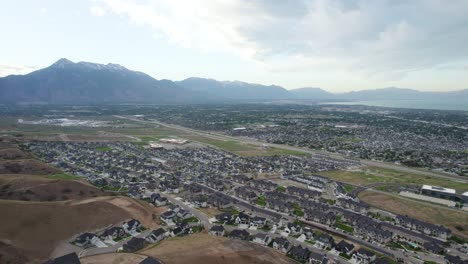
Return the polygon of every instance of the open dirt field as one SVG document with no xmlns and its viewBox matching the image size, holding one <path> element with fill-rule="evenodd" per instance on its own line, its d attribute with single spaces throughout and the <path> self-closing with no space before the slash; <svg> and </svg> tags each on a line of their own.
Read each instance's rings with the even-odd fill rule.
<svg viewBox="0 0 468 264">
<path fill-rule="evenodd" d="M 0 176 L 0 199 L 12 200 L 35 201 L 56 201 L 78 199 L 84 199 L 94 197 L 107 195 L 106 193 L 84 181 L 79 181 L 55 179 L 51 179 L 35 175 L 22 175 L 4 174 Z"/>
<path fill-rule="evenodd" d="M 359 194 L 359 198 L 363 201 L 375 207 L 383 209 L 398 214 L 406 215 L 424 221 L 436 224 L 441 224 L 448 227 L 456 234 L 468 237 L 468 212 L 457 211 L 454 209 L 444 208 L 440 206 L 431 205 L 424 202 L 415 201 L 405 198 L 399 197 L 389 194 L 367 190 Z"/>
<path fill-rule="evenodd" d="M 186 263 L 196 264 L 227 263 L 237 264 L 241 263 L 294 263 L 284 255 L 270 248 L 263 247 L 246 241 L 234 240 L 211 236 L 205 233 L 200 233 L 185 237 L 175 238 L 171 238 L 152 248 L 140 252 L 141 254 L 156 257 L 169 264 Z"/>
<path fill-rule="evenodd" d="M 29 258 L 33 263 L 44 261 L 49 255 L 59 241 L 69 239 L 73 236 L 79 233 L 105 227 L 111 224 L 118 223 L 132 216 L 125 210 L 107 202 L 97 201 L 81 204 L 73 204 L 69 202 L 34 202 L 12 201 L 0 200 L 0 212 L 2 212 L 2 223 L 0 226 L 0 236 L 4 244 L 11 245 L 23 255 Z"/>
<path fill-rule="evenodd" d="M 19 149 L 15 147 L 10 147 L 4 148 L 0 147 L 0 160 L 5 160 L 22 159 L 26 159 L 31 158 L 31 155 L 27 153 L 26 153 Z"/>
<path fill-rule="evenodd" d="M 200 208 L 196 209 L 198 210 L 205 214 L 209 217 L 215 217 L 215 216 L 220 214 L 223 212 L 215 208 L 210 207 L 208 208 Z"/>
<path fill-rule="evenodd" d="M 55 168 L 49 166 L 45 164 L 40 161 L 31 159 L 27 159 L 23 160 L 0 160 L 0 174 L 18 174 L 41 175 L 59 174 L 61 171 Z"/>
<path fill-rule="evenodd" d="M 84 264 L 135 264 L 139 263 L 147 257 L 147 256 L 137 254 L 125 253 L 111 253 L 109 254 L 97 255 L 95 256 L 87 257 L 80 259 L 81 263 Z"/>
</svg>

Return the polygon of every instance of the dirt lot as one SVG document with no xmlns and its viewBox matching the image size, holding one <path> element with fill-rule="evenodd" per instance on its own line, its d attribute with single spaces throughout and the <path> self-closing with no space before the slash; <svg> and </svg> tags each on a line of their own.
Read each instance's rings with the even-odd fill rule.
<svg viewBox="0 0 468 264">
<path fill-rule="evenodd" d="M 428 204 L 424 202 L 414 201 L 406 198 L 402 198 L 388 194 L 368 190 L 361 193 L 359 197 L 361 200 L 373 206 L 395 213 L 405 215 L 424 221 L 436 224 L 441 224 L 448 227 L 456 234 L 468 237 L 468 213 L 461 211 L 456 211 L 455 209 L 445 208 L 439 206 Z"/>
<path fill-rule="evenodd" d="M 45 164 L 40 161 L 31 159 L 24 160 L 0 160 L 0 174 L 18 174 L 41 175 L 59 174 L 61 171 L 55 168 L 49 166 Z"/>
<path fill-rule="evenodd" d="M 165 207 L 154 207 L 143 201 L 139 201 L 126 197 L 109 197 L 104 199 L 109 203 L 118 207 L 124 210 L 134 218 L 138 219 L 145 227 L 155 229 L 160 227 L 160 223 L 159 216 L 168 209 Z"/>
<path fill-rule="evenodd" d="M 284 255 L 270 248 L 263 247 L 246 241 L 234 240 L 211 236 L 205 233 L 201 233 L 185 237 L 175 238 L 169 239 L 154 247 L 140 252 L 141 254 L 155 257 L 160 259 L 166 263 L 189 263 L 193 264 L 230 263 L 236 264 L 241 263 L 294 263 Z"/>
<path fill-rule="evenodd" d="M 80 259 L 80 260 L 82 264 L 135 264 L 139 263 L 147 257 L 147 256 L 137 254 L 123 253 L 112 253 L 110 254 L 97 255 L 95 256 L 87 257 Z"/>
<path fill-rule="evenodd" d="M 196 209 L 198 210 L 205 214 L 209 217 L 215 217 L 215 216 L 220 214 L 223 212 L 215 208 L 210 207 L 208 208 L 200 208 Z"/>
<path fill-rule="evenodd" d="M 88 203 L 78 204 L 73 204 L 69 202 L 34 202 L 12 201 L 0 200 L 0 212 L 2 212 L 2 223 L 0 226 L 0 236 L 3 243 L 13 246 L 19 252 L 30 259 L 32 263 L 41 262 L 47 258 L 57 243 L 62 240 L 69 239 L 76 234 L 86 231 L 90 231 L 107 226 L 114 223 L 118 223 L 131 217 L 127 211 L 110 203 L 101 201 L 93 201 Z"/>
<path fill-rule="evenodd" d="M 0 147 L 0 160 L 4 160 L 21 159 L 26 159 L 31 158 L 31 155 L 27 153 L 26 153 L 14 146 L 10 146 L 5 148 Z"/>
<path fill-rule="evenodd" d="M 50 179 L 36 175 L 22 175 L 4 174 L 0 176 L 0 199 L 31 201 L 55 201 L 77 199 L 85 199 L 87 198 L 107 195 L 99 189 L 90 185 L 89 183 L 82 181 L 64 180 Z"/>
</svg>

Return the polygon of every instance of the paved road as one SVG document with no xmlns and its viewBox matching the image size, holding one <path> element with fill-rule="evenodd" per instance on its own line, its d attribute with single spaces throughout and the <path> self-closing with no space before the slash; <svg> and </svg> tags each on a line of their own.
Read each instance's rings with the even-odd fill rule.
<svg viewBox="0 0 468 264">
<path fill-rule="evenodd" d="M 177 125 L 169 124 L 157 121 L 156 120 L 150 121 L 141 120 L 137 118 L 125 116 L 114 115 L 114 117 L 139 122 L 167 127 L 169 128 L 203 136 L 209 138 L 219 140 L 229 140 L 242 141 L 242 142 L 258 146 L 263 146 L 265 145 L 277 148 L 296 151 L 300 151 L 311 154 L 325 154 L 335 158 L 343 158 L 342 154 L 333 153 L 321 150 L 314 150 L 303 148 L 286 145 L 269 143 L 250 138 L 229 136 L 216 132 L 209 132 L 192 129 Z M 401 166 L 395 164 L 376 161 L 368 160 L 362 160 L 361 158 L 360 162 L 365 165 L 395 170 L 408 173 L 412 173 L 445 179 L 453 180 L 459 182 L 468 183 L 468 178 L 452 174 L 440 173 L 422 170 Z"/>
</svg>

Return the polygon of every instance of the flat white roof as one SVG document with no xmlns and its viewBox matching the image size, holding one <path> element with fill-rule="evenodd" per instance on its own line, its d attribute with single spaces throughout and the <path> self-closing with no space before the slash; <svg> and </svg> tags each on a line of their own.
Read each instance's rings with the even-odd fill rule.
<svg viewBox="0 0 468 264">
<path fill-rule="evenodd" d="M 446 188 L 437 186 L 423 185 L 422 189 L 424 189 L 428 190 L 441 192 L 453 194 L 456 194 L 456 190 L 454 189 Z"/>
<path fill-rule="evenodd" d="M 467 191 L 462 194 L 464 196 L 468 196 L 468 191 Z"/>
</svg>

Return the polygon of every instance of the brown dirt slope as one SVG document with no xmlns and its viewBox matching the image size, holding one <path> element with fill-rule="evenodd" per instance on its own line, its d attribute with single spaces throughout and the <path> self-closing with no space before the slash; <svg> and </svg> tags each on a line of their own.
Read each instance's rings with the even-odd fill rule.
<svg viewBox="0 0 468 264">
<path fill-rule="evenodd" d="M 164 212 L 168 208 L 164 207 L 154 207 L 145 202 L 132 199 L 133 198 L 119 196 L 115 197 L 111 196 L 109 197 L 100 197 L 88 199 L 87 200 L 70 202 L 70 203 L 75 205 L 82 204 L 99 201 L 108 203 L 117 207 L 127 212 L 131 217 L 139 220 L 145 227 L 155 229 L 160 227 L 159 220 L 159 215 Z"/>
<path fill-rule="evenodd" d="M 34 175 L 20 175 L 4 174 L 0 176 L 0 199 L 12 200 L 35 201 L 55 201 L 75 199 L 84 199 L 93 197 L 107 195 L 99 189 L 90 185 L 86 182 L 80 181 L 64 180 L 50 179 Z"/>
<path fill-rule="evenodd" d="M 144 260 L 147 256 L 137 254 L 125 253 L 109 253 L 111 254 L 94 255 L 96 256 L 87 257 L 80 259 L 81 263 L 84 264 L 134 264 L 139 263 Z"/>
<path fill-rule="evenodd" d="M 266 263 L 295 263 L 284 255 L 270 248 L 263 247 L 246 241 L 234 240 L 211 236 L 205 233 L 191 235 L 186 237 L 174 238 L 165 241 L 155 247 L 139 252 L 144 255 L 148 255 L 160 259 L 165 263 L 171 264 L 186 263 L 196 264 L 227 263 L 237 264 Z"/>
<path fill-rule="evenodd" d="M 69 202 L 33 202 L 11 201 L 0 200 L 0 212 L 2 212 L 2 223 L 0 226 L 0 234 L 1 242 L 14 248 L 22 256 L 26 256 L 31 263 L 39 263 L 47 259 L 49 255 L 59 241 L 69 239 L 75 235 L 85 231 L 90 231 L 120 222 L 131 217 L 127 211 L 110 203 L 102 201 L 95 201 L 87 203 L 73 205 Z M 9 252 L 13 251 L 9 248 Z"/>
<path fill-rule="evenodd" d="M 41 175 L 59 174 L 61 171 L 55 168 L 49 166 L 37 160 L 29 159 L 24 160 L 0 160 L 0 174 L 20 174 Z"/>
<path fill-rule="evenodd" d="M 26 159 L 31 158 L 31 155 L 17 148 L 17 147 L 10 146 L 6 148 L 0 148 L 0 160 L 5 160 L 22 159 Z"/>
</svg>

